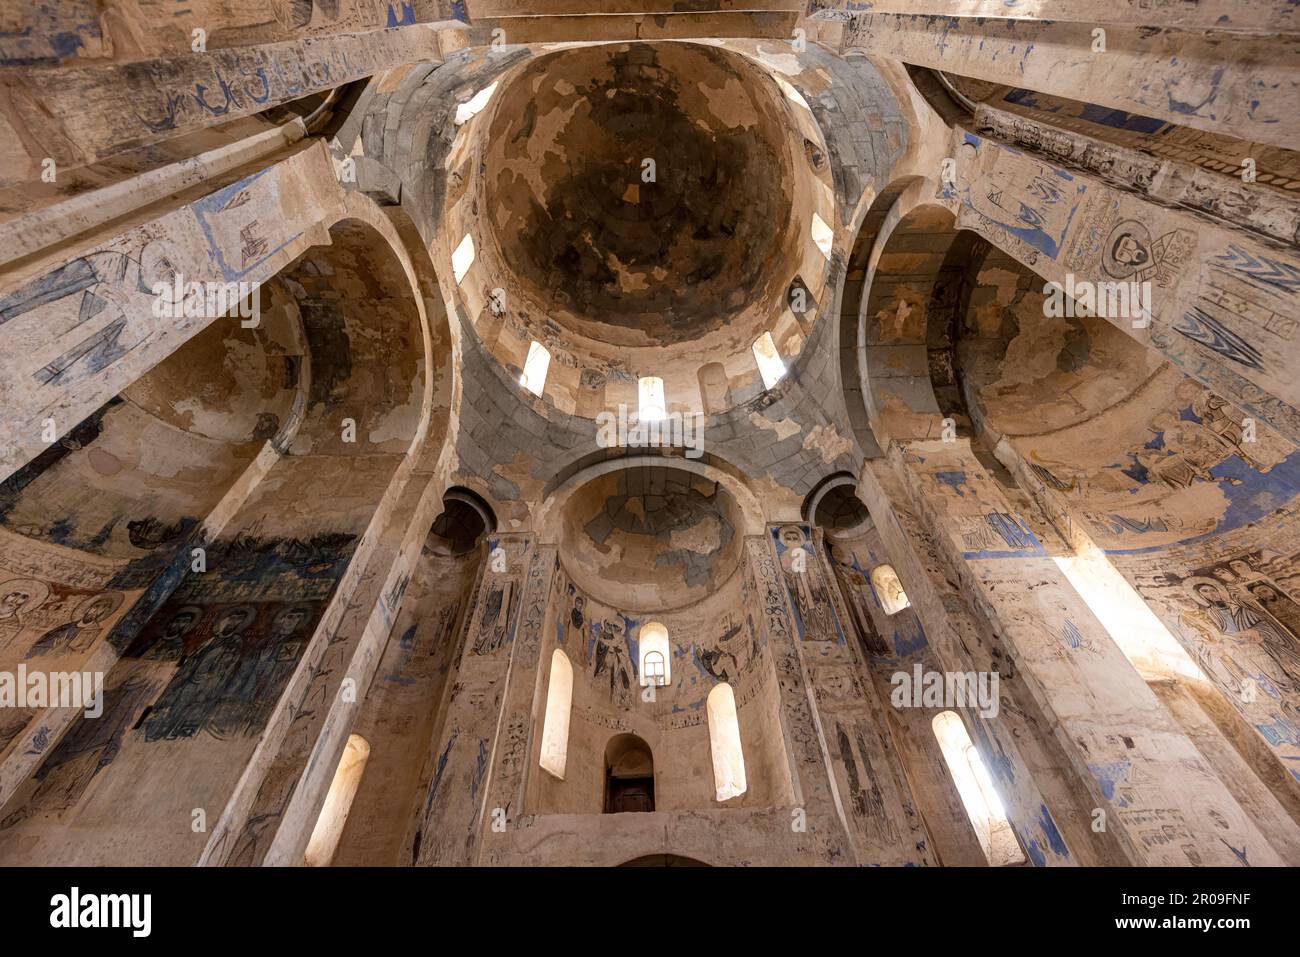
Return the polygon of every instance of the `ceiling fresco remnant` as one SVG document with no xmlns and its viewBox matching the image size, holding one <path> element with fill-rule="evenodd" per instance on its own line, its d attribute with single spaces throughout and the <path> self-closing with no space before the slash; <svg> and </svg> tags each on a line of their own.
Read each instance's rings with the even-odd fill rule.
<svg viewBox="0 0 1300 957">
<path fill-rule="evenodd" d="M 640 467 L 604 475 L 575 492 L 566 506 L 566 533 L 573 547 L 568 567 L 590 592 L 634 610 L 673 608 L 710 593 L 732 573 L 737 565 L 743 525 L 736 502 L 721 484 L 671 467 Z"/>
<path fill-rule="evenodd" d="M 611 1 L 447 0 L 186 4 L 71 1 L 0 15 L 0 868 L 625 865 L 1172 868 L 1300 866 L 1300 145 L 1294 3 L 934 0 Z"/>
<path fill-rule="evenodd" d="M 708 46 L 664 44 L 594 47 L 539 56 L 505 90 L 488 138 L 486 165 L 488 214 L 504 256 L 552 319 L 601 340 L 602 326 L 614 326 L 632 345 L 681 343 L 726 325 L 755 300 L 769 298 L 791 213 L 791 196 L 781 185 L 791 177 L 779 104 L 763 89 L 759 69 L 740 58 Z"/>
</svg>

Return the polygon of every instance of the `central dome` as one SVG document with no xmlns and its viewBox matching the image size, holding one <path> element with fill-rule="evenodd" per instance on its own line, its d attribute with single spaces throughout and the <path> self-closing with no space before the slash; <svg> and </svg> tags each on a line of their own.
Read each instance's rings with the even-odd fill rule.
<svg viewBox="0 0 1300 957">
<path fill-rule="evenodd" d="M 668 345 L 692 340 L 722 327 L 758 297 L 774 294 L 763 283 L 789 280 L 777 266 L 791 215 L 788 154 L 780 147 L 787 134 L 772 80 L 742 58 L 707 45 L 643 43 L 604 45 L 563 50 L 537 58 L 502 92 L 490 132 L 486 164 L 488 218 L 504 258 L 520 282 L 553 319 L 593 339 L 630 345 Z"/>
</svg>

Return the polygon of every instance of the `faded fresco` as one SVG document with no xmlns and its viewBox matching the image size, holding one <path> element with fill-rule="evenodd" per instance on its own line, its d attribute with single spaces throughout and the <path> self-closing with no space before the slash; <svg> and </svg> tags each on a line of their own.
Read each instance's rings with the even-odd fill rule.
<svg viewBox="0 0 1300 957">
<path fill-rule="evenodd" d="M 581 4 L 516 0 L 64 0 L 15 6 L 0 19 L 0 864 L 98 866 L 508 866 L 653 864 L 875 866 L 1267 866 L 1300 864 L 1300 128 L 1294 2 L 870 0 Z M 15 693 L 76 674 L 102 691 L 87 707 Z M 899 677 L 940 679 L 936 698 L 895 697 Z M 968 676 L 983 703 L 942 698 Z"/>
</svg>

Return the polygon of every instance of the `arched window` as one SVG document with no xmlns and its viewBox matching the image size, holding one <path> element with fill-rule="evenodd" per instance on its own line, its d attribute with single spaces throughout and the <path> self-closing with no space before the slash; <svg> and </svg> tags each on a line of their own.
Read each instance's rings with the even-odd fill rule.
<svg viewBox="0 0 1300 957">
<path fill-rule="evenodd" d="M 370 746 L 362 736 L 352 734 L 348 739 L 304 855 L 304 863 L 308 866 L 328 866 L 337 849 L 370 752 Z"/>
<path fill-rule="evenodd" d="M 831 258 L 834 242 L 834 232 L 815 211 L 812 216 L 811 236 L 815 244 L 827 259 Z"/>
<path fill-rule="evenodd" d="M 642 661 L 643 670 L 641 685 L 653 684 L 657 686 L 667 685 L 666 674 L 666 660 L 663 654 L 657 651 L 650 651 L 645 654 Z"/>
<path fill-rule="evenodd" d="M 772 389 L 785 374 L 786 369 L 775 344 L 771 332 L 767 331 L 753 343 L 752 350 L 766 389 Z"/>
<path fill-rule="evenodd" d="M 553 652 L 549 680 L 539 763 L 542 769 L 563 780 L 565 774 L 573 683 L 573 673 L 571 664 L 563 651 L 557 648 Z"/>
<path fill-rule="evenodd" d="M 773 74 L 778 86 L 789 99 L 811 113 L 811 108 L 801 93 L 791 84 L 779 76 Z"/>
<path fill-rule="evenodd" d="M 537 341 L 532 341 L 525 361 L 520 381 L 528 390 L 539 396 L 542 396 L 551 357 L 549 351 Z"/>
<path fill-rule="evenodd" d="M 638 384 L 638 420 L 643 421 L 650 421 L 663 419 L 666 414 L 666 408 L 662 378 L 654 376 L 639 377 Z"/>
<path fill-rule="evenodd" d="M 477 93 L 467 102 L 458 105 L 453 125 L 459 126 L 471 119 L 485 108 L 498 86 L 499 82 L 495 81 Z"/>
<path fill-rule="evenodd" d="M 475 247 L 471 235 L 467 233 L 452 254 L 452 263 L 454 280 L 458 284 L 462 281 L 475 259 Z"/>
<path fill-rule="evenodd" d="M 715 786 L 716 801 L 722 802 L 743 794 L 747 788 L 743 756 L 734 694 L 730 685 L 726 683 L 720 683 L 709 693 L 706 703 Z"/>
<path fill-rule="evenodd" d="M 651 621 L 641 626 L 639 638 L 640 666 L 640 686 L 667 686 L 671 681 L 669 640 L 667 628 L 661 623 Z"/>
<path fill-rule="evenodd" d="M 1003 806 L 985 766 L 960 717 L 954 711 L 944 711 L 934 717 L 932 725 L 945 760 L 981 846 L 991 865 L 996 866 L 1021 863 L 1025 860 L 1006 817 Z"/>
<path fill-rule="evenodd" d="M 909 607 L 910 602 L 895 571 L 890 565 L 883 564 L 873 568 L 870 574 L 870 580 L 874 591 L 886 615 L 892 615 Z"/>
</svg>

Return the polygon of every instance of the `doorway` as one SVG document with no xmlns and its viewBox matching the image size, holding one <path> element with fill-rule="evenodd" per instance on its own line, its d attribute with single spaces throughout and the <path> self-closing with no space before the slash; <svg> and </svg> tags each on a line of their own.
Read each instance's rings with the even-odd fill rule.
<svg viewBox="0 0 1300 957">
<path fill-rule="evenodd" d="M 606 746 L 605 761 L 606 767 L 604 813 L 653 812 L 655 808 L 655 798 L 653 757 L 648 745 L 638 736 L 630 734 L 618 734 Z"/>
</svg>

